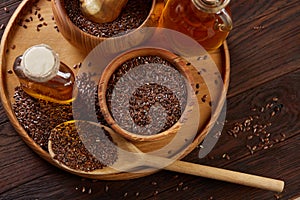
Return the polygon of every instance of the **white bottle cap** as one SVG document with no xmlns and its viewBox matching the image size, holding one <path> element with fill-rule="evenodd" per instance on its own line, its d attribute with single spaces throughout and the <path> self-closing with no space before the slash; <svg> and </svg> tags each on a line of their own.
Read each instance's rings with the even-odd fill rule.
<svg viewBox="0 0 300 200">
<path fill-rule="evenodd" d="M 24 68 L 24 75 L 34 81 L 41 82 L 45 82 L 53 78 L 57 73 L 59 69 L 60 63 L 58 55 L 47 45 L 43 44 L 39 44 L 41 45 L 36 45 L 29 48 L 24 52 L 21 64 Z"/>
</svg>

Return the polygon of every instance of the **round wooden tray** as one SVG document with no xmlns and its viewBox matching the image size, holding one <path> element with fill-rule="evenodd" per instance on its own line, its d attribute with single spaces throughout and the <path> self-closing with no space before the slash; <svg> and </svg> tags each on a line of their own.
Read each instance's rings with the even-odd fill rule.
<svg viewBox="0 0 300 200">
<path fill-rule="evenodd" d="M 20 55 L 29 47 L 36 44 L 44 43 L 50 45 L 59 54 L 62 61 L 69 66 L 73 66 L 83 61 L 87 55 L 69 44 L 57 30 L 53 16 L 51 6 L 51 2 L 46 0 L 41 0 L 37 2 L 34 0 L 24 0 L 20 5 L 11 18 L 3 35 L 1 43 L 1 58 L 0 65 L 1 69 L 0 80 L 0 93 L 3 106 L 6 111 L 11 123 L 27 145 L 33 149 L 40 156 L 50 163 L 60 168 L 62 168 L 58 163 L 53 161 L 48 152 L 42 149 L 26 132 L 18 121 L 12 108 L 14 92 L 19 83 L 15 74 L 11 73 L 15 58 Z M 211 57 L 217 66 L 223 80 L 223 88 L 219 95 L 219 102 L 213 115 L 210 111 L 210 107 L 203 103 L 201 100 L 203 93 L 197 95 L 199 106 L 202 110 L 201 115 L 201 120 L 199 130 L 196 136 L 189 146 L 181 151 L 179 158 L 183 158 L 200 144 L 206 136 L 211 125 L 216 121 L 224 103 L 229 83 L 230 63 L 229 50 L 225 41 L 223 46 L 216 50 L 209 53 Z M 89 178 L 107 180 L 123 180 L 141 177 L 154 173 L 155 171 L 150 172 L 132 173 L 122 172 L 114 174 L 94 176 L 83 174 L 76 174 Z M 145 152 L 149 151 L 149 147 L 161 146 L 160 141 L 148 143 L 135 143 L 136 146 Z M 76 75 L 79 69 L 73 69 Z M 195 78 L 200 76 L 195 71 Z"/>
</svg>

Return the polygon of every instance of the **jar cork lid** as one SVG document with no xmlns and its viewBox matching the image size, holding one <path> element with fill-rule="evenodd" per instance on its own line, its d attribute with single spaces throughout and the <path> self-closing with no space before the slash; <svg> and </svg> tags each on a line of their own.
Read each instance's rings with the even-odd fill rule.
<svg viewBox="0 0 300 200">
<path fill-rule="evenodd" d="M 25 76 L 34 81 L 41 82 L 45 82 L 53 78 L 57 73 L 59 69 L 60 62 L 58 56 L 49 46 L 44 44 L 39 44 L 41 45 L 36 45 L 29 48 L 25 51 L 22 58 L 21 65 L 24 69 L 24 72 Z"/>
</svg>

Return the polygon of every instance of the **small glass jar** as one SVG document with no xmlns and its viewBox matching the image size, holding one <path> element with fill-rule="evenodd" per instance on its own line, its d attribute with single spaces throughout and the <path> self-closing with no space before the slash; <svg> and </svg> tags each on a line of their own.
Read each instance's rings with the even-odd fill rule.
<svg viewBox="0 0 300 200">
<path fill-rule="evenodd" d="M 200 44 L 207 50 L 213 50 L 219 48 L 222 44 L 228 35 L 232 27 L 232 21 L 230 15 L 230 11 L 228 5 L 231 0 L 168 0 L 159 21 L 159 27 L 167 28 L 181 32 L 189 36 L 194 39 Z"/>
<path fill-rule="evenodd" d="M 73 89 L 75 82 L 75 78 L 74 74 L 70 68 L 60 61 L 57 53 L 52 50 L 52 48 L 45 44 L 41 44 L 30 47 L 26 50 L 23 55 L 16 57 L 14 64 L 13 69 L 18 78 L 20 82 L 21 87 L 26 93 L 35 98 L 41 99 L 57 103 L 65 104 L 70 103 L 73 99 Z"/>
</svg>

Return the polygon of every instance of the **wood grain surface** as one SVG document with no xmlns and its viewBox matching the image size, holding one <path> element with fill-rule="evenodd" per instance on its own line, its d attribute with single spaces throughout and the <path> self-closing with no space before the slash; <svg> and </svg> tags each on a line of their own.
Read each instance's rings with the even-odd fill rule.
<svg viewBox="0 0 300 200">
<path fill-rule="evenodd" d="M 0 107 L 0 199 L 128 199 L 185 199 L 199 200 L 214 199 L 237 200 L 241 199 L 258 200 L 270 200 L 275 199 L 293 200 L 300 197 L 300 152 L 299 148 L 300 140 L 300 103 L 299 99 L 300 75 L 300 7 L 297 0 L 264 1 L 260 0 L 241 0 L 230 2 L 234 24 L 234 28 L 229 37 L 228 41 L 231 57 L 231 73 L 227 104 L 227 112 L 226 123 L 218 143 L 208 156 L 202 159 L 198 158 L 199 149 L 196 149 L 183 159 L 186 161 L 265 176 L 284 180 L 286 184 L 284 191 L 280 194 L 263 190 L 172 172 L 164 171 L 142 178 L 125 181 L 98 181 L 86 179 L 70 174 L 50 165 L 29 148 L 22 140 L 10 123 L 1 104 Z M 256 120 L 256 124 L 269 125 L 264 129 L 269 135 L 274 144 L 265 148 L 260 148 L 261 139 L 255 136 L 250 140 L 251 131 L 239 132 L 235 135 L 230 133 L 236 126 L 244 123 L 251 116 L 258 116 L 265 119 L 264 121 Z M 5 27 L 14 10 L 22 2 L 19 0 L 0 1 L 0 26 Z M 280 110 L 273 115 L 271 109 L 264 109 L 275 101 L 280 106 Z M 0 34 L 4 34 L 2 28 Z M 249 150 L 249 146 L 255 150 Z"/>
</svg>

